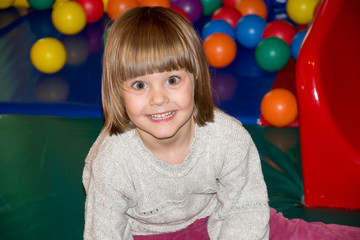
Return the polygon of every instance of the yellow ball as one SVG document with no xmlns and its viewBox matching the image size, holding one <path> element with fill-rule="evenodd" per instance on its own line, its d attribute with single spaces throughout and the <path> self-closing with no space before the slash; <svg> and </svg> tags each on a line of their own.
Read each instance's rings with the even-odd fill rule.
<svg viewBox="0 0 360 240">
<path fill-rule="evenodd" d="M 288 0 L 286 7 L 287 13 L 290 19 L 296 23 L 299 24 L 307 24 L 311 22 L 313 20 L 314 16 L 315 10 L 320 0 Z"/>
<path fill-rule="evenodd" d="M 107 12 L 107 5 L 109 0 L 102 0 L 103 2 L 104 8 L 104 12 Z"/>
<path fill-rule="evenodd" d="M 65 48 L 62 43 L 58 40 L 53 38 L 44 38 L 37 40 L 33 45 L 31 49 L 30 54 L 31 61 L 35 68 L 40 71 L 44 73 L 51 74 L 56 72 L 60 70 L 65 65 L 66 59 L 66 52 Z"/>
<path fill-rule="evenodd" d="M 66 2 L 60 2 L 55 5 L 52 12 L 52 21 L 56 29 L 60 32 L 67 35 L 71 35 L 79 33 L 85 27 L 86 23 L 86 15 L 84 9 L 76 2 L 68 1 Z"/>
<path fill-rule="evenodd" d="M 14 2 L 14 0 L 1 0 L 0 3 L 0 9 L 5 9 L 11 6 L 12 6 L 12 5 Z"/>
<path fill-rule="evenodd" d="M 16 7 L 22 7 L 26 8 L 30 7 L 30 5 L 27 0 L 16 0 L 13 2 L 13 6 Z"/>
</svg>

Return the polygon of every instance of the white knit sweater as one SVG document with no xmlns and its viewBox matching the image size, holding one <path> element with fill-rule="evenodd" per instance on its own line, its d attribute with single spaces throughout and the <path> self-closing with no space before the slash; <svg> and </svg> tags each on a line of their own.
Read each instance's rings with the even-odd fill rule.
<svg viewBox="0 0 360 240">
<path fill-rule="evenodd" d="M 172 165 L 158 159 L 147 149 L 136 135 L 134 129 L 119 135 L 109 136 L 107 132 L 102 131 L 90 151 L 86 159 L 83 175 L 83 183 L 87 193 L 85 208 L 85 222 L 84 239 L 132 239 L 134 235 L 148 235 L 178 231 L 185 228 L 196 220 L 210 216 L 208 223 L 208 232 L 211 239 L 237 240 L 268 239 L 269 235 L 269 210 L 266 187 L 261 170 L 260 160 L 255 146 L 250 136 L 239 121 L 217 110 L 215 110 L 215 121 L 203 127 L 196 126 L 194 139 L 188 155 L 182 164 Z"/>
</svg>

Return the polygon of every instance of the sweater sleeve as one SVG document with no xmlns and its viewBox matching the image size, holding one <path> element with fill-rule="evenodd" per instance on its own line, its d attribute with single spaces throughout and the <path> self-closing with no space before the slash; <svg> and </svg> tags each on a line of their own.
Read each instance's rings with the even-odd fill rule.
<svg viewBox="0 0 360 240">
<path fill-rule="evenodd" d="M 102 240 L 129 240 L 133 239 L 127 215 L 125 213 L 129 207 L 129 201 L 119 189 L 115 188 L 116 184 L 113 177 L 114 175 L 109 166 L 109 161 L 103 159 L 107 156 L 102 155 L 101 159 L 96 156 L 99 149 L 97 145 L 100 143 L 95 143 L 88 156 L 85 162 L 85 166 L 83 172 L 83 184 L 86 191 L 85 213 L 85 217 L 84 240 L 93 240 L 97 239 Z M 120 185 L 126 185 L 125 181 Z"/>
<path fill-rule="evenodd" d="M 228 150 L 227 158 L 219 174 L 218 183 L 219 188 L 217 193 L 218 203 L 217 207 L 209 219 L 208 228 L 210 239 L 231 240 L 239 240 L 244 239 L 248 240 L 257 239 L 269 239 L 269 224 L 270 212 L 268 204 L 267 192 L 261 169 L 259 156 L 255 146 L 250 136 L 247 136 L 247 143 L 242 142 L 239 145 L 226 150 Z"/>
</svg>

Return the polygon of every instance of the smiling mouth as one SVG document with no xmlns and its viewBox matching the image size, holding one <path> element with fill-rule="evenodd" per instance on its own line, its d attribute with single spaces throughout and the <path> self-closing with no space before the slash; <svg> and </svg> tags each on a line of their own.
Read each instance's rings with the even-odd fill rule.
<svg viewBox="0 0 360 240">
<path fill-rule="evenodd" d="M 163 120 L 169 118 L 171 118 L 173 115 L 174 117 L 175 111 L 170 111 L 172 112 L 161 113 L 163 114 L 158 114 L 148 115 L 149 118 L 153 120 Z"/>
</svg>

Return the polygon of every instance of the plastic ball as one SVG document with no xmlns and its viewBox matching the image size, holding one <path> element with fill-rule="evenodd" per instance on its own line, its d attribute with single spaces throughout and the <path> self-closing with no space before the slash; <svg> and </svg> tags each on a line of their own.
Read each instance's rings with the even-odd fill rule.
<svg viewBox="0 0 360 240">
<path fill-rule="evenodd" d="M 102 46 L 105 47 L 108 35 L 110 31 L 111 27 L 111 26 L 107 28 L 106 28 L 102 37 Z"/>
<path fill-rule="evenodd" d="M 170 1 L 168 0 L 138 0 L 139 6 L 147 6 L 151 7 L 158 6 L 166 8 L 170 8 Z"/>
<path fill-rule="evenodd" d="M 79 3 L 83 8 L 85 12 L 86 16 L 86 22 L 88 23 L 92 23 L 96 22 L 101 19 L 104 13 L 104 9 L 103 2 L 102 0 L 75 0 L 75 2 Z"/>
<path fill-rule="evenodd" d="M 214 67 L 218 68 L 222 68 L 227 66 L 232 63 L 236 56 L 237 49 L 235 41 L 228 35 L 223 33 L 214 33 L 206 38 L 203 43 L 204 51 L 209 64 Z"/>
<path fill-rule="evenodd" d="M 52 12 L 52 21 L 56 29 L 60 32 L 67 35 L 77 34 L 85 27 L 86 23 L 86 15 L 84 10 L 80 4 L 76 2 L 68 1 L 70 2 L 65 2 L 57 3 L 54 8 Z"/>
<path fill-rule="evenodd" d="M 260 16 L 265 19 L 266 19 L 268 12 L 267 7 L 264 1 L 262 0 L 239 0 L 236 5 L 236 7 L 238 10 L 243 16 L 251 14 L 255 14 Z"/>
<path fill-rule="evenodd" d="M 236 40 L 243 46 L 249 48 L 255 48 L 259 43 L 262 39 L 262 37 L 263 31 L 267 23 L 266 22 L 263 18 L 257 15 L 246 15 L 240 19 L 237 25 L 235 30 L 236 36 Z"/>
<path fill-rule="evenodd" d="M 105 12 L 107 12 L 107 5 L 109 0 L 101 0 L 103 1 L 104 11 Z"/>
<path fill-rule="evenodd" d="M 227 101 L 233 98 L 235 95 L 238 82 L 236 76 L 235 76 L 231 73 L 230 72 L 225 70 L 221 72 L 221 71 L 218 70 L 214 76 L 213 81 L 212 83 L 215 94 L 214 95 L 214 100 L 219 103 Z"/>
<path fill-rule="evenodd" d="M 55 0 L 27 0 L 30 6 L 35 9 L 38 10 L 43 10 L 50 9 L 53 5 L 55 2 Z"/>
<path fill-rule="evenodd" d="M 119 16 L 124 12 L 128 10 L 139 6 L 138 1 L 136 0 L 108 0 L 107 11 L 107 15 L 114 21 L 116 20 L 118 16 Z"/>
<path fill-rule="evenodd" d="M 219 19 L 227 21 L 231 26 L 235 29 L 237 23 L 242 16 L 242 14 L 236 9 L 232 7 L 224 6 L 215 11 L 211 18 L 212 20 Z"/>
<path fill-rule="evenodd" d="M 212 20 L 205 24 L 202 30 L 202 34 L 201 35 L 202 39 L 205 39 L 210 35 L 214 33 L 224 33 L 228 35 L 233 39 L 235 40 L 235 31 L 231 25 L 227 22 L 225 20 L 215 19 L 217 20 Z"/>
<path fill-rule="evenodd" d="M 307 24 L 313 20 L 314 16 L 315 10 L 320 0 L 288 0 L 286 7 L 286 10 L 288 15 L 291 20 L 298 24 Z"/>
<path fill-rule="evenodd" d="M 25 8 L 31 7 L 30 6 L 27 0 L 15 0 L 12 5 L 12 6 L 16 7 Z"/>
<path fill-rule="evenodd" d="M 291 42 L 296 33 L 295 27 L 292 24 L 285 20 L 275 20 L 269 23 L 268 23 L 264 29 L 262 38 L 272 37 L 276 37 L 281 39 L 285 41 L 289 46 Z"/>
<path fill-rule="evenodd" d="M 260 42 L 256 48 L 255 53 L 255 57 L 256 61 L 261 68 L 267 71 L 272 72 L 278 71 L 282 69 L 288 62 L 290 58 L 290 51 L 289 47 L 286 42 L 278 38 L 274 37 L 271 37 L 264 39 Z"/>
<path fill-rule="evenodd" d="M 267 122 L 272 125 L 278 127 L 283 127 L 287 126 L 293 122 L 296 118 L 298 114 L 298 110 L 296 97 L 289 90 L 278 88 L 279 89 L 274 89 L 268 92 L 263 98 L 261 102 L 261 107 L 260 105 L 262 115 Z"/>
<path fill-rule="evenodd" d="M 222 0 L 201 0 L 203 7 L 203 15 L 205 15 L 205 16 L 213 14 L 215 10 L 217 10 L 222 4 Z"/>
<path fill-rule="evenodd" d="M 0 2 L 0 9 L 5 9 L 11 7 L 14 2 L 14 0 L 3 0 L 1 1 Z"/>
<path fill-rule="evenodd" d="M 179 8 L 186 12 L 189 17 L 191 22 L 194 23 L 198 21 L 201 17 L 203 12 L 203 7 L 201 1 L 202 0 L 171 0 L 171 6 Z"/>
<path fill-rule="evenodd" d="M 235 8 L 238 1 L 239 0 L 223 0 L 223 5 L 225 6 L 234 7 Z"/>
<path fill-rule="evenodd" d="M 42 38 L 33 44 L 31 49 L 30 54 L 31 61 L 34 67 L 41 72 L 45 73 L 50 74 L 54 73 L 58 71 L 65 65 L 66 59 L 66 51 L 64 46 L 59 40 L 52 38 Z"/>
<path fill-rule="evenodd" d="M 72 36 L 65 35 L 61 38 L 61 42 L 62 42 L 66 50 L 67 55 L 66 60 L 66 65 L 71 66 L 78 66 L 84 63 L 87 59 L 89 55 L 89 44 L 87 40 L 87 37 L 82 34 L 78 34 L 74 35 L 70 35 Z"/>
<path fill-rule="evenodd" d="M 100 51 L 98 50 L 102 50 L 102 37 L 104 33 L 104 28 L 102 24 L 88 24 L 84 30 L 84 33 L 86 34 L 82 34 L 80 35 L 85 35 L 87 38 L 90 53 L 94 53 Z"/>
<path fill-rule="evenodd" d="M 307 30 L 302 30 L 296 34 L 291 42 L 290 47 L 291 56 L 296 60 L 297 60 L 298 55 L 303 41 L 305 37 Z"/>
<path fill-rule="evenodd" d="M 47 102 L 61 102 L 65 101 L 68 97 L 69 96 L 70 88 L 69 84 L 63 77 L 55 75 L 42 75 L 36 83 L 35 88 L 35 92 L 36 96 L 40 101 Z"/>
<path fill-rule="evenodd" d="M 182 16 L 189 22 L 191 22 L 190 18 L 189 17 L 186 12 L 181 9 L 177 7 L 170 7 L 170 9 L 176 12 Z"/>
</svg>

